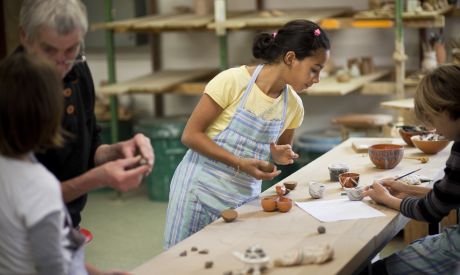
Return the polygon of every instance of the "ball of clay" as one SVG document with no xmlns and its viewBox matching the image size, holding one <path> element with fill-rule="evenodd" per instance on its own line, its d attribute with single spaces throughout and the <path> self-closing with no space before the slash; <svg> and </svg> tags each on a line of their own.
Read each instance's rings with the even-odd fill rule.
<svg viewBox="0 0 460 275">
<path fill-rule="evenodd" d="M 297 184 L 297 182 L 295 181 L 287 181 L 283 183 L 286 188 L 286 189 L 290 190 L 294 190 L 296 188 Z"/>
<path fill-rule="evenodd" d="M 309 185 L 309 193 L 311 197 L 315 199 L 319 199 L 323 197 L 325 189 L 325 187 L 323 184 L 316 182 L 310 182 Z"/>
<path fill-rule="evenodd" d="M 270 173 L 274 171 L 275 169 L 275 168 L 274 164 L 273 164 L 269 162 L 262 162 L 264 163 L 260 165 L 259 168 L 261 170 L 264 172 Z"/>
<path fill-rule="evenodd" d="M 317 232 L 320 234 L 324 234 L 326 232 L 326 228 L 324 226 L 320 225 L 319 227 L 318 225 Z"/>
<path fill-rule="evenodd" d="M 237 218 L 238 214 L 234 209 L 227 209 L 221 212 L 221 216 L 224 220 L 226 222 L 231 222 L 235 220 Z"/>
<path fill-rule="evenodd" d="M 261 205 L 264 211 L 267 212 L 272 212 L 276 210 L 277 208 L 277 202 L 275 197 L 266 197 L 261 200 Z"/>
</svg>

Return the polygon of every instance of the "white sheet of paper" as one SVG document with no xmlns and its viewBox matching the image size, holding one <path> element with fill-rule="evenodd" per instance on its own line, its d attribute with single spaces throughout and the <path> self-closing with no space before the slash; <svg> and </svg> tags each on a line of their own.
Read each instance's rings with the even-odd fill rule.
<svg viewBox="0 0 460 275">
<path fill-rule="evenodd" d="M 331 222 L 343 220 L 361 219 L 368 218 L 381 217 L 386 215 L 383 213 L 369 206 L 361 201 L 351 201 L 347 198 L 343 199 L 329 200 L 314 201 L 310 202 L 295 202 L 299 207 L 317 219 L 323 222 Z"/>
</svg>

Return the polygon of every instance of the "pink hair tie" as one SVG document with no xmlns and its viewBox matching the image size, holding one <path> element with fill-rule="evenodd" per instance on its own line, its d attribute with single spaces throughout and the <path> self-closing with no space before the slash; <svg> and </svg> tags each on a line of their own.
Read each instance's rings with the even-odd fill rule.
<svg viewBox="0 0 460 275">
<path fill-rule="evenodd" d="M 320 36 L 321 32 L 320 29 L 315 29 L 314 32 L 315 37 L 316 36 Z"/>
</svg>

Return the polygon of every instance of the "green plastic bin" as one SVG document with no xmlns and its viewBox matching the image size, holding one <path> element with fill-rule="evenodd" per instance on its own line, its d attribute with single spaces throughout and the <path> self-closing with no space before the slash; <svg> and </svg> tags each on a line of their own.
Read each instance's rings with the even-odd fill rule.
<svg viewBox="0 0 460 275">
<path fill-rule="evenodd" d="M 183 158 L 188 148 L 181 143 L 181 136 L 186 124 L 186 118 L 166 118 L 147 121 L 141 121 L 133 127 L 136 133 L 141 133 L 150 138 L 155 154 L 155 162 L 152 173 L 144 179 L 146 180 L 149 198 L 155 201 L 168 201 L 169 197 L 170 183 L 175 170 L 177 166 Z"/>
<path fill-rule="evenodd" d="M 133 121 L 131 120 L 124 120 L 118 122 L 119 130 L 119 140 L 121 141 L 129 139 L 133 137 Z M 111 125 L 110 121 L 97 121 L 97 124 L 100 126 L 101 130 L 100 134 L 101 138 L 102 144 L 112 144 L 111 131 Z"/>
</svg>

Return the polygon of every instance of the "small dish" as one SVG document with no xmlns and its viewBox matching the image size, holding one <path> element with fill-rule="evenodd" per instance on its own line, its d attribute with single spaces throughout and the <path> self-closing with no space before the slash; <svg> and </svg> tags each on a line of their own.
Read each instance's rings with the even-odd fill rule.
<svg viewBox="0 0 460 275">
<path fill-rule="evenodd" d="M 358 186 L 360 177 L 360 174 L 351 172 L 346 172 L 348 173 L 343 173 L 339 175 L 339 182 L 343 188 L 353 188 Z"/>
</svg>

